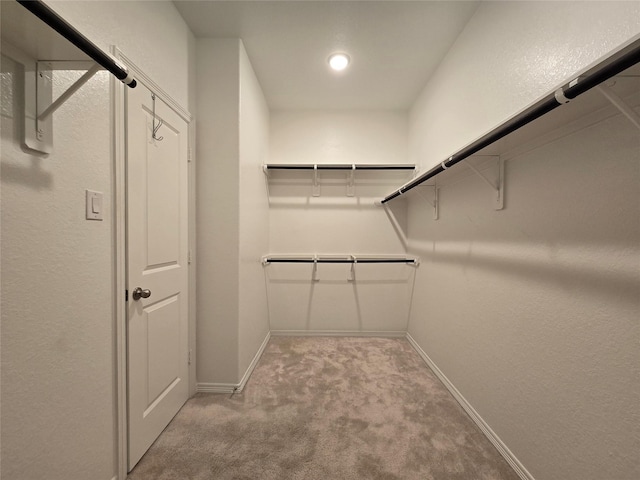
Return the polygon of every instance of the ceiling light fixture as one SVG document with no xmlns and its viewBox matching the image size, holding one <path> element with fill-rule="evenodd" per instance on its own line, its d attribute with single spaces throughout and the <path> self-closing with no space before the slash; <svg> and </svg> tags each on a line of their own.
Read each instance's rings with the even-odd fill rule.
<svg viewBox="0 0 640 480">
<path fill-rule="evenodd" d="M 330 66 L 333 70 L 340 71 L 344 70 L 348 66 L 350 62 L 350 58 L 347 54 L 343 53 L 334 53 L 329 57 L 328 61 Z"/>
</svg>

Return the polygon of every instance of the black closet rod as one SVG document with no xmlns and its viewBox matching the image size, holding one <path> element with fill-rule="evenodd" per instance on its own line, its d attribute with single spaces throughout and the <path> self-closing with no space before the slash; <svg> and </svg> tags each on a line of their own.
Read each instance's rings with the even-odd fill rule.
<svg viewBox="0 0 640 480">
<path fill-rule="evenodd" d="M 629 45 L 554 92 L 545 97 L 482 137 L 451 156 L 440 164 L 423 173 L 407 184 L 384 198 L 381 202 L 383 204 L 403 194 L 442 172 L 448 168 L 471 156 L 486 147 L 509 134 L 544 115 L 557 107 L 566 103 L 601 83 L 640 62 L 640 38 Z"/>
<path fill-rule="evenodd" d="M 305 165 L 297 164 L 268 164 L 264 166 L 268 169 L 295 170 L 314 170 L 317 166 L 317 170 L 352 170 L 354 166 L 350 164 L 303 164 Z M 412 165 L 403 164 L 393 165 L 380 165 L 370 164 L 362 165 L 355 164 L 355 170 L 414 170 L 416 166 Z"/>
<path fill-rule="evenodd" d="M 132 88 L 136 87 L 136 80 L 131 77 L 126 69 L 95 45 L 48 6 L 40 0 L 17 0 L 20 4 L 31 12 L 86 54 L 96 62 L 110 72 L 123 83 Z"/>
<path fill-rule="evenodd" d="M 362 258 L 355 259 L 319 258 L 315 259 L 311 258 L 292 258 L 288 259 L 280 258 L 267 258 L 264 259 L 265 263 L 345 263 L 349 264 L 356 263 L 358 264 L 363 263 L 416 263 L 416 259 L 400 258 L 376 259 L 370 258 L 366 259 Z"/>
</svg>

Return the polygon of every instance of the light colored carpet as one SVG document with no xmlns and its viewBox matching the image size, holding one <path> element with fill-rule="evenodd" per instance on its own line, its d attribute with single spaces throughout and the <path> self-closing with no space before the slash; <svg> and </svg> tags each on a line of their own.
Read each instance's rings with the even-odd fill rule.
<svg viewBox="0 0 640 480">
<path fill-rule="evenodd" d="M 130 480 L 217 479 L 283 480 L 287 479 L 324 480 L 340 479 L 413 480 L 518 480 L 517 476 L 405 339 L 338 337 L 273 337 L 243 392 L 235 395 L 200 394 L 189 400 L 130 475 Z"/>
</svg>

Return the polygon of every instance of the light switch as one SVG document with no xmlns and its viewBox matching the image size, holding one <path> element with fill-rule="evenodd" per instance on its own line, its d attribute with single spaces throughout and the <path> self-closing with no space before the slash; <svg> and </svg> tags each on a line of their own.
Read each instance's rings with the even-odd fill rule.
<svg viewBox="0 0 640 480">
<path fill-rule="evenodd" d="M 89 190 L 86 190 L 86 220 L 103 220 L 103 193 Z"/>
</svg>

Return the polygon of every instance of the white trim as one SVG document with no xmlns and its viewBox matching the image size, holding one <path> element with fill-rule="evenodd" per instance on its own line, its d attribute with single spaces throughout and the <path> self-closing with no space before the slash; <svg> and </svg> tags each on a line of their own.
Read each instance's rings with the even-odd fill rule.
<svg viewBox="0 0 640 480">
<path fill-rule="evenodd" d="M 114 157 L 113 184 L 113 209 L 115 262 L 114 267 L 115 334 L 117 414 L 117 461 L 119 478 L 125 479 L 127 475 L 128 453 L 127 393 L 126 308 L 125 294 L 126 284 L 126 190 L 125 175 L 126 171 L 125 88 L 129 88 L 111 76 L 112 94 L 112 132 Z M 113 44 L 110 49 L 112 54 L 119 60 L 134 74 L 137 80 L 151 90 L 188 124 L 188 146 L 192 150 L 191 114 L 141 70 Z M 194 312 L 189 311 L 189 329 L 195 324 Z M 195 354 L 190 366 L 195 372 Z M 195 383 L 195 375 L 189 375 L 190 379 Z M 195 285 L 189 284 L 189 288 L 195 289 Z"/>
<path fill-rule="evenodd" d="M 124 86 L 114 76 L 110 76 L 111 96 L 113 104 L 111 123 L 111 133 L 113 144 L 113 199 L 112 207 L 113 213 L 114 265 L 114 297 L 116 376 L 116 386 L 117 458 L 118 478 L 125 479 L 127 475 L 128 444 L 127 429 L 127 389 L 126 314 L 126 302 L 125 298 L 126 278 L 126 203 L 125 162 L 126 147 L 124 114 L 125 110 Z"/>
<path fill-rule="evenodd" d="M 271 336 L 299 336 L 306 337 L 317 336 L 368 337 L 397 338 L 402 338 L 406 336 L 406 331 L 362 331 L 340 330 L 271 330 Z"/>
<path fill-rule="evenodd" d="M 239 385 L 228 383 L 198 383 L 196 389 L 197 393 L 213 393 L 230 394 L 235 392 Z"/>
<path fill-rule="evenodd" d="M 240 382 L 238 385 L 238 391 L 242 391 L 246 385 L 257 364 L 261 357 L 269 341 L 271 336 L 271 332 L 268 332 L 266 336 L 247 369 Z"/>
<path fill-rule="evenodd" d="M 197 393 L 237 393 L 242 392 L 259 361 L 271 337 L 271 332 L 268 332 L 266 336 L 242 378 L 238 384 L 224 383 L 198 383 L 196 389 Z"/>
<path fill-rule="evenodd" d="M 174 99 L 147 75 L 132 62 L 119 48 L 114 46 L 112 49 L 113 55 L 126 66 L 130 74 L 134 76 L 137 82 L 141 82 L 143 84 L 159 97 L 165 103 L 188 123 L 190 123 L 192 119 L 191 113 Z"/>
<path fill-rule="evenodd" d="M 457 401 L 495 447 L 522 480 L 535 480 L 534 478 L 497 435 L 472 406 L 423 350 L 408 332 L 406 332 L 406 338 L 412 346 L 425 362 L 441 381 Z"/>
</svg>

